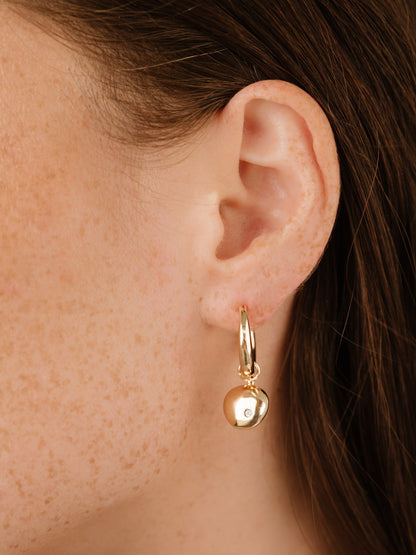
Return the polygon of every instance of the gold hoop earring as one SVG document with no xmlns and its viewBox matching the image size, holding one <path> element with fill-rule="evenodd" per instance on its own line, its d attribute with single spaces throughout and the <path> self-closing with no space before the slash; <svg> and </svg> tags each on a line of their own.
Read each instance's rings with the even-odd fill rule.
<svg viewBox="0 0 416 555">
<path fill-rule="evenodd" d="M 255 386 L 254 383 L 260 373 L 260 368 L 256 361 L 256 353 L 255 334 L 250 329 L 246 307 L 241 305 L 240 310 L 240 365 L 238 371 L 239 375 L 245 383 L 230 390 L 225 397 L 223 407 L 226 418 L 231 425 L 237 428 L 252 428 L 258 425 L 263 420 L 267 413 L 269 404 L 269 400 L 267 395 L 264 390 Z"/>
</svg>

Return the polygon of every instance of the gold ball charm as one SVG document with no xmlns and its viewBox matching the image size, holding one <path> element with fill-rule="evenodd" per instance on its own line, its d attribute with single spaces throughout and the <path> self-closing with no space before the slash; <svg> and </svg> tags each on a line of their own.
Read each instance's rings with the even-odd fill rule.
<svg viewBox="0 0 416 555">
<path fill-rule="evenodd" d="M 264 390 L 253 385 L 246 385 L 236 387 L 230 390 L 225 397 L 223 407 L 225 416 L 231 425 L 238 428 L 252 428 L 258 425 L 267 414 L 269 402 L 268 397 Z"/>
</svg>

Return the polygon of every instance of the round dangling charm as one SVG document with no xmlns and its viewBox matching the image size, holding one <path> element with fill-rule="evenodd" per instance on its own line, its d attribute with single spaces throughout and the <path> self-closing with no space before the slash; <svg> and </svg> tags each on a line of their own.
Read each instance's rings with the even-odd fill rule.
<svg viewBox="0 0 416 555">
<path fill-rule="evenodd" d="M 236 387 L 229 391 L 225 397 L 223 407 L 226 418 L 231 425 L 237 428 L 252 428 L 256 426 L 263 420 L 267 413 L 269 404 L 268 397 L 264 390 L 253 385 L 260 373 L 260 368 L 256 361 L 255 333 L 250 330 L 246 306 L 240 308 L 240 359 L 239 374 L 245 383 L 244 385 Z"/>
<path fill-rule="evenodd" d="M 224 400 L 224 413 L 229 423 L 233 426 L 239 428 L 252 428 L 258 425 L 267 414 L 269 401 L 267 395 L 263 389 L 254 386 L 245 385 L 235 387 L 228 392 Z"/>
</svg>

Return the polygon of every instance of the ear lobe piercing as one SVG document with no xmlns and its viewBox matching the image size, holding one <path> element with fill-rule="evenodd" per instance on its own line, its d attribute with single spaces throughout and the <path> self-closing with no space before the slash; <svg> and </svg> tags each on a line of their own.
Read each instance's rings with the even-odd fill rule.
<svg viewBox="0 0 416 555">
<path fill-rule="evenodd" d="M 226 418 L 231 425 L 237 428 L 252 428 L 256 426 L 263 420 L 266 415 L 268 410 L 269 400 L 267 395 L 264 390 L 255 386 L 254 383 L 260 373 L 260 368 L 256 361 L 256 355 L 255 334 L 250 329 L 246 307 L 241 305 L 240 310 L 240 365 L 238 371 L 239 375 L 245 383 L 230 390 L 225 397 L 223 407 Z"/>
</svg>

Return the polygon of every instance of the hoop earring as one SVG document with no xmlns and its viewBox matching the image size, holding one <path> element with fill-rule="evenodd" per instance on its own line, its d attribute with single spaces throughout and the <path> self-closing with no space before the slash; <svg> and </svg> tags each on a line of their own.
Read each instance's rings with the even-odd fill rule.
<svg viewBox="0 0 416 555">
<path fill-rule="evenodd" d="M 269 404 L 269 400 L 267 395 L 264 390 L 255 386 L 254 383 L 260 373 L 260 368 L 256 361 L 256 355 L 255 334 L 250 329 L 246 307 L 241 305 L 240 310 L 240 365 L 238 371 L 239 375 L 245 383 L 230 390 L 225 397 L 223 406 L 225 417 L 231 425 L 237 428 L 252 428 L 256 426 L 263 420 L 267 413 Z"/>
</svg>

